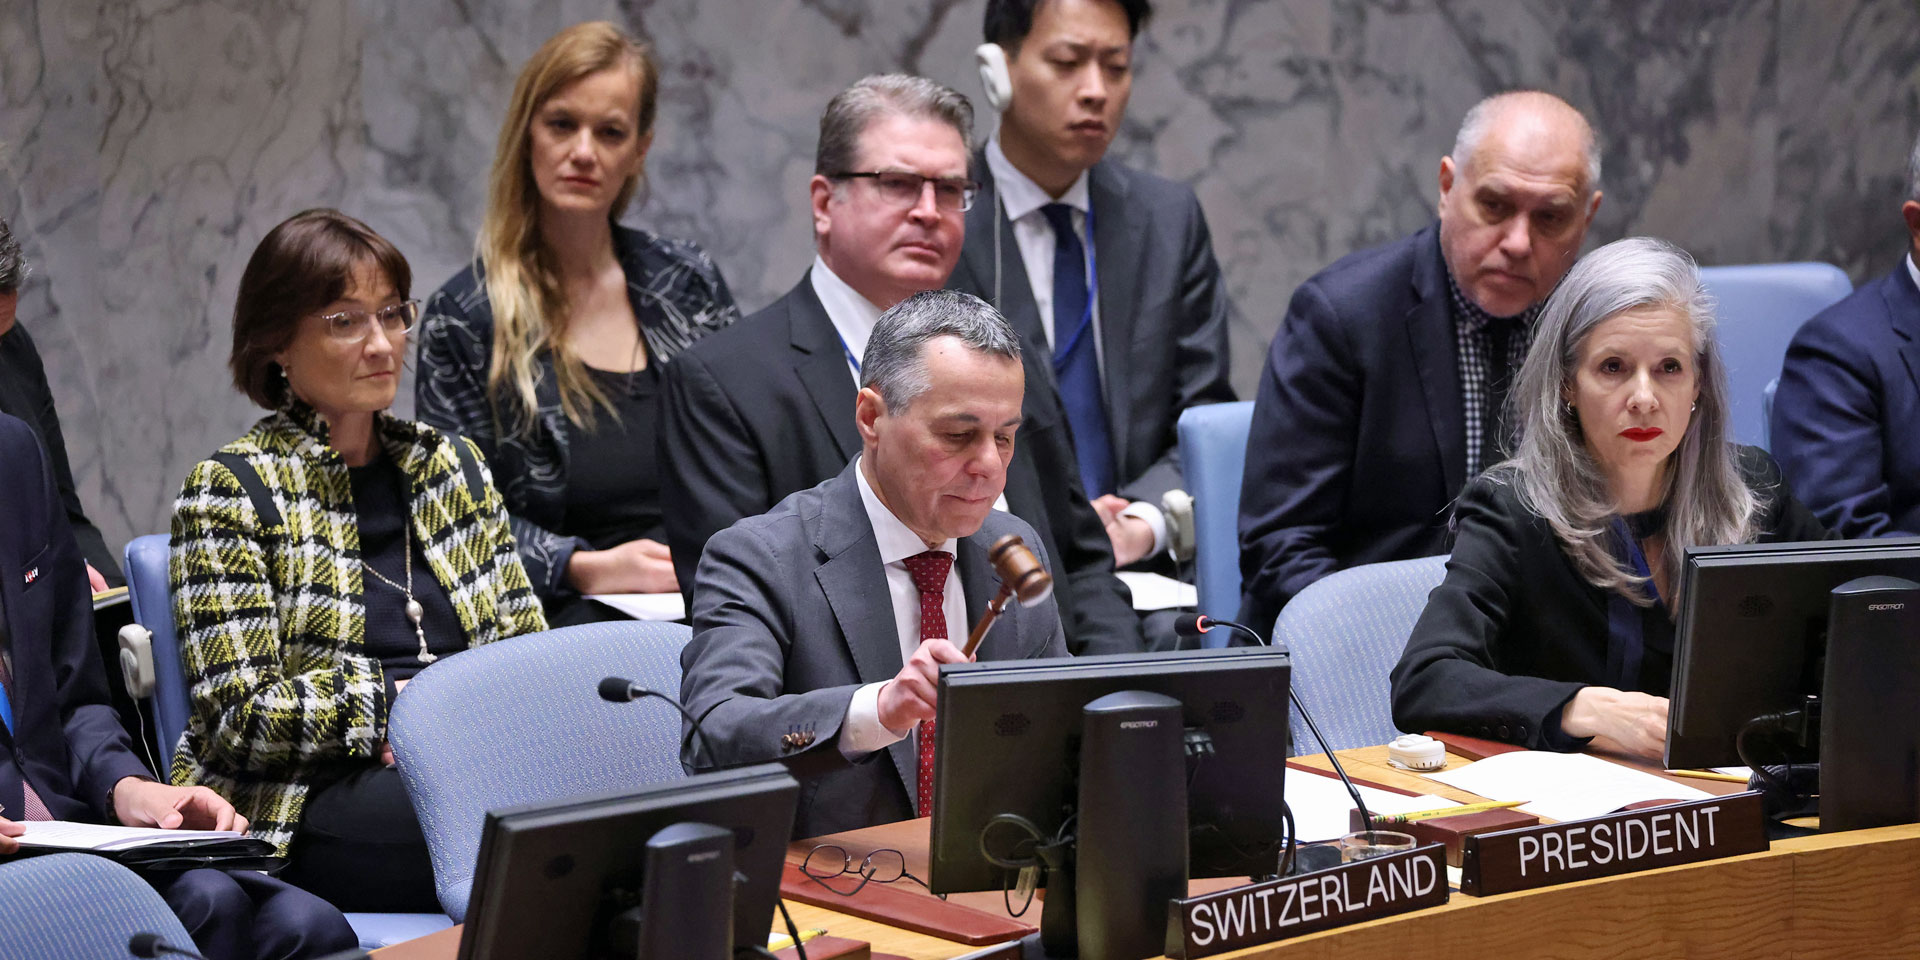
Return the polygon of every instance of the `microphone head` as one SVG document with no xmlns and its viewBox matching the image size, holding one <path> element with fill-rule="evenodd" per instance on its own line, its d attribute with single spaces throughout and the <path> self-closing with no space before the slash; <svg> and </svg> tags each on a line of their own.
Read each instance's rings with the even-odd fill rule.
<svg viewBox="0 0 1920 960">
<path fill-rule="evenodd" d="M 1174 631 L 1176 636 L 1187 638 L 1199 637 L 1212 629 L 1214 625 L 1212 619 L 1203 615 L 1189 614 L 1178 617 L 1174 622 Z"/>
<path fill-rule="evenodd" d="M 160 956 L 160 949 L 164 942 L 160 935 L 150 932 L 136 932 L 129 937 L 127 949 L 132 956 L 148 960 Z"/>
<path fill-rule="evenodd" d="M 626 703 L 635 699 L 634 684 L 626 678 L 614 676 L 609 676 L 602 679 L 598 685 L 598 693 L 602 699 L 615 703 Z"/>
<path fill-rule="evenodd" d="M 1018 534 L 1008 534 L 995 542 L 989 551 L 989 558 L 1002 581 L 1010 586 L 1023 606 L 1034 606 L 1050 596 L 1053 586 L 1053 579 Z"/>
</svg>

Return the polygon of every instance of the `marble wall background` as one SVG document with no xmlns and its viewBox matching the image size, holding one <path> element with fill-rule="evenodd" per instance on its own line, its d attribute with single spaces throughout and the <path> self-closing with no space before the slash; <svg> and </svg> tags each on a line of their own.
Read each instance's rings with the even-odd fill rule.
<svg viewBox="0 0 1920 960">
<path fill-rule="evenodd" d="M 630 219 L 705 244 L 748 310 L 765 304 L 797 280 L 811 253 L 803 200 L 818 112 L 830 94 L 869 71 L 921 71 L 976 96 L 969 50 L 979 41 L 980 0 L 10 0 L 0 6 L 0 212 L 24 239 L 36 266 L 19 309 L 46 357 L 85 502 L 111 541 L 165 529 L 170 500 L 189 465 L 239 433 L 259 414 L 228 387 L 224 367 L 232 299 L 247 253 L 273 223 L 304 206 L 336 205 L 371 222 L 412 258 L 421 295 L 453 273 L 469 254 L 499 117 L 517 67 L 554 29 L 577 20 L 609 16 L 653 39 L 665 67 L 650 196 Z M 1340 254 L 1414 230 L 1432 215 L 1437 165 L 1465 108 L 1486 93 L 1523 84 L 1559 92 L 1593 117 L 1605 143 L 1606 197 L 1593 241 L 1642 232 L 1673 238 L 1708 264 L 1815 258 L 1840 264 L 1859 281 L 1893 267 L 1904 239 L 1897 213 L 1905 155 L 1920 127 L 1920 6 L 1909 0 L 1164 0 L 1138 51 L 1135 96 L 1115 152 L 1129 162 L 1193 184 L 1205 206 L 1241 318 L 1234 334 L 1236 384 L 1248 394 L 1293 286 Z"/>
</svg>

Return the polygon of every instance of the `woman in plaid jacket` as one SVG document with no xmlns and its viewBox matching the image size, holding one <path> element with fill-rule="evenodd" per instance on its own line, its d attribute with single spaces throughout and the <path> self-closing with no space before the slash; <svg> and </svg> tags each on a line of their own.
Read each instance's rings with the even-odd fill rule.
<svg viewBox="0 0 1920 960">
<path fill-rule="evenodd" d="M 242 437 L 193 468 L 176 503 L 172 526 L 171 579 L 193 709 L 171 772 L 175 784 L 205 783 L 226 796 L 292 861 L 283 877 L 350 910 L 438 910 L 426 846 L 385 742 L 390 705 L 412 675 L 440 656 L 547 626 L 519 561 L 501 498 L 470 441 L 388 415 L 418 302 L 407 300 L 411 272 L 399 251 L 360 222 L 331 210 L 312 210 L 281 223 L 261 242 L 241 278 L 230 363 L 237 387 L 272 412 Z"/>
</svg>

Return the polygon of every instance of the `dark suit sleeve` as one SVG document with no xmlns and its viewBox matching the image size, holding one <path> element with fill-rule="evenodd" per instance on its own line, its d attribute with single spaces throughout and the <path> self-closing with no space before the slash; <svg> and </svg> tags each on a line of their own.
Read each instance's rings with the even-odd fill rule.
<svg viewBox="0 0 1920 960">
<path fill-rule="evenodd" d="M 39 566 L 43 575 L 53 579 L 46 587 L 56 590 L 47 637 L 64 736 L 70 753 L 70 777 L 78 797 L 106 821 L 113 815 L 107 797 L 115 783 L 128 776 L 151 778 L 152 774 L 137 756 L 112 702 L 110 690 L 93 632 L 91 592 L 76 542 L 58 502 L 58 490 L 46 456 L 36 449 L 32 452 L 42 477 L 40 507 L 47 512 L 46 529 L 50 531 L 49 558 Z M 12 470 L 31 463 L 24 448 L 4 457 Z M 11 638 L 16 645 L 35 641 L 33 637 Z M 23 437 L 22 447 L 32 445 L 32 439 Z"/>
<path fill-rule="evenodd" d="M 697 350 L 685 352 L 664 369 L 657 430 L 657 443 L 663 522 L 681 591 L 690 597 L 696 580 L 696 571 L 710 538 L 739 519 L 764 513 L 776 503 L 767 485 L 767 472 L 740 412 Z"/>
<path fill-rule="evenodd" d="M 839 750 L 838 737 L 858 684 L 823 688 L 796 694 L 784 693 L 786 668 L 795 642 L 826 643 L 828 637 L 799 638 L 793 601 L 803 576 L 801 558 L 787 555 L 756 527 L 742 526 L 722 531 L 711 539 L 697 569 L 699 587 L 692 610 L 693 637 L 683 654 L 682 703 L 701 723 L 707 749 L 692 741 L 683 752 L 683 764 L 693 772 L 761 762 L 786 762 L 797 775 L 814 775 L 849 765 Z M 801 751 L 787 751 L 780 738 L 789 731 L 811 731 L 813 743 Z"/>
<path fill-rule="evenodd" d="M 1739 449 L 1739 465 L 1743 478 L 1760 499 L 1759 539 L 1768 542 L 1797 542 L 1841 539 L 1841 534 L 1828 528 L 1796 497 L 1792 486 L 1773 457 L 1768 452 L 1757 447 L 1744 446 Z"/>
<path fill-rule="evenodd" d="M 1537 626 L 1513 618 L 1517 595 L 1528 585 L 1526 537 L 1538 535 L 1527 528 L 1517 496 L 1488 478 L 1473 481 L 1459 500 L 1456 516 L 1457 539 L 1442 583 L 1432 593 L 1391 676 L 1392 713 L 1396 728 L 1408 731 L 1436 730 L 1481 735 L 1482 727 L 1505 727 L 1526 733 L 1515 738 L 1531 749 L 1572 749 L 1579 742 L 1560 734 L 1560 711 L 1583 684 L 1508 674 L 1502 671 L 1503 649 L 1514 644 L 1552 644 L 1561 638 L 1536 635 Z"/>
<path fill-rule="evenodd" d="M 416 418 L 441 430 L 466 437 L 477 445 L 496 472 L 502 467 L 495 421 L 486 390 L 492 344 L 481 343 L 463 308 L 443 290 L 429 299 L 420 328 L 416 380 Z M 575 592 L 565 574 L 574 551 L 589 548 L 584 540 L 554 532 L 524 517 L 509 504 L 509 522 L 524 570 L 535 592 L 543 598 L 571 597 Z M 502 482 L 503 492 L 513 485 Z"/>
<path fill-rule="evenodd" d="M 66 452 L 63 433 L 52 391 L 36 348 L 24 327 L 16 326 L 9 336 L 18 340 L 18 351 L 8 351 L 17 361 L 15 372 L 27 381 L 24 385 L 34 404 L 34 425 L 45 446 L 63 508 L 84 560 L 102 574 L 112 587 L 126 584 L 117 559 L 106 543 L 103 534 L 86 515 L 78 494 Z"/>
<path fill-rule="evenodd" d="M 1787 352 L 1771 416 L 1771 444 L 1783 471 L 1823 525 L 1851 538 L 1910 535 L 1920 532 L 1894 529 L 1892 488 L 1882 471 L 1888 462 L 1882 447 L 1886 413 L 1882 400 L 1884 388 L 1866 345 L 1852 341 L 1822 316 L 1807 324 L 1793 340 Z"/>
<path fill-rule="evenodd" d="M 1307 586 L 1341 566 L 1324 539 L 1346 511 L 1360 412 L 1362 376 L 1341 319 L 1316 283 L 1310 281 L 1297 290 L 1270 349 L 1258 389 L 1248 443 L 1239 514 L 1243 603 L 1240 619 L 1257 630 L 1268 630 L 1285 603 Z"/>
<path fill-rule="evenodd" d="M 1176 389 L 1172 420 L 1177 421 L 1180 412 L 1197 405 L 1236 400 L 1230 381 L 1229 329 L 1232 310 L 1225 281 L 1211 245 L 1209 228 L 1197 197 L 1186 190 L 1187 215 L 1183 218 L 1184 228 L 1175 329 L 1170 331 L 1176 353 Z M 1142 500 L 1157 506 L 1165 492 L 1185 486 L 1176 442 L 1172 442 L 1141 475 L 1124 484 L 1117 493 L 1130 500 Z"/>
</svg>

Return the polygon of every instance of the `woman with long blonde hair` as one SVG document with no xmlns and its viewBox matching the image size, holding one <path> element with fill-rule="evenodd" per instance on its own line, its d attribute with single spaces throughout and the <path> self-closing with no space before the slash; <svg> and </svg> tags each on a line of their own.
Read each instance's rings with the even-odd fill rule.
<svg viewBox="0 0 1920 960">
<path fill-rule="evenodd" d="M 474 262 L 429 298 L 420 335 L 416 414 L 423 422 L 470 437 L 481 447 L 506 500 L 525 569 L 557 624 L 598 618 L 593 605 L 574 602 L 583 594 L 674 591 L 679 589 L 661 529 L 653 422 L 660 366 L 701 337 L 734 321 L 740 315 L 716 266 L 696 245 L 621 226 L 616 222 L 642 184 L 656 111 L 658 71 L 648 48 L 609 22 L 570 26 L 547 41 L 521 70 L 499 138 Z"/>
</svg>

